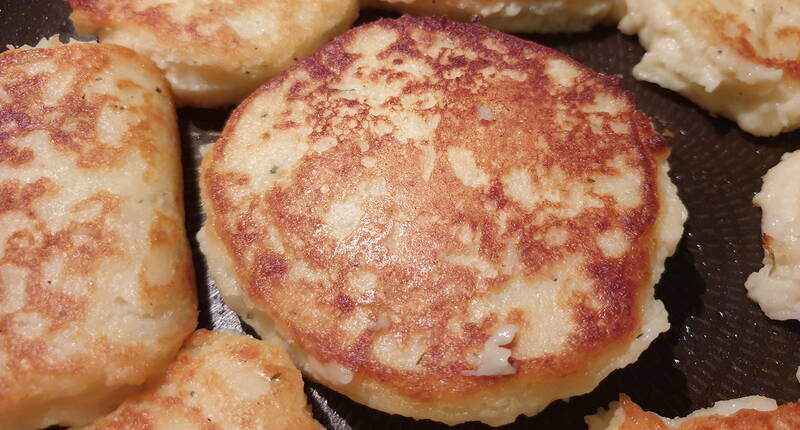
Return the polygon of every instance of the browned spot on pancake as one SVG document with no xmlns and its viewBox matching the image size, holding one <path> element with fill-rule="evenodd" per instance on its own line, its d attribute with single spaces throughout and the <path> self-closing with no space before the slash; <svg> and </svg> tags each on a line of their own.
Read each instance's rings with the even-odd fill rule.
<svg viewBox="0 0 800 430">
<path fill-rule="evenodd" d="M 243 361 L 247 361 L 255 359 L 259 356 L 259 349 L 252 345 L 246 345 L 248 346 L 243 346 L 236 349 L 231 354 L 239 360 Z"/>
<path fill-rule="evenodd" d="M 52 181 L 46 178 L 40 178 L 36 182 L 24 184 L 17 180 L 8 180 L 0 183 L 0 213 L 12 210 L 20 210 L 28 214 L 32 213 L 30 206 L 32 202 L 49 191 L 52 191 L 58 188 Z"/>
<path fill-rule="evenodd" d="M 322 361 L 336 361 L 363 377 L 377 380 L 406 395 L 420 399 L 474 392 L 518 377 L 536 383 L 579 373 L 596 357 L 638 335 L 642 291 L 649 278 L 659 204 L 656 186 L 656 163 L 667 155 L 666 140 L 655 132 L 646 116 L 635 110 L 619 79 L 597 74 L 547 48 L 478 27 L 441 20 L 405 18 L 379 21 L 346 34 L 265 86 L 232 113 L 225 131 L 204 163 L 201 181 L 210 200 L 213 225 L 230 253 L 252 301 L 265 308 L 302 349 Z M 530 359 L 515 359 L 517 375 L 476 378 L 461 374 L 472 367 L 465 352 L 481 350 L 493 327 L 506 322 L 528 327 L 536 317 L 517 310 L 504 315 L 491 312 L 478 321 L 464 321 L 471 300 L 481 300 L 509 288 L 512 275 L 483 273 L 477 267 L 453 263 L 443 256 L 473 258 L 471 252 L 499 273 L 508 247 L 517 248 L 519 277 L 542 277 L 567 257 L 579 255 L 586 260 L 574 270 L 589 279 L 586 296 L 564 297 L 576 328 L 558 351 Z M 229 165 L 228 152 L 237 150 L 233 135 L 256 99 L 265 94 L 280 94 L 287 105 L 296 100 L 306 107 L 303 124 L 309 127 L 309 144 L 324 137 L 336 137 L 338 145 L 323 152 L 306 152 L 291 171 L 289 181 L 264 190 L 249 190 Z M 371 348 L 379 334 L 367 329 L 351 340 L 340 329 L 356 309 L 376 317 L 388 313 L 398 317 L 387 330 L 405 341 L 417 333 L 425 337 L 425 353 L 417 371 L 400 371 L 377 360 Z M 504 188 L 503 178 L 517 170 L 525 172 L 533 189 L 558 191 L 568 198 L 570 185 L 599 203 L 566 216 L 569 205 L 557 199 L 533 199 L 525 203 Z M 345 50 L 367 27 L 391 30 L 398 38 L 374 57 L 385 61 L 374 70 L 355 64 L 360 57 Z M 632 208 L 620 207 L 612 196 L 591 188 L 598 178 L 621 174 L 620 170 L 633 171 L 643 184 L 635 190 L 641 197 Z M 438 118 L 429 136 L 400 141 L 403 134 L 419 132 L 395 129 L 379 134 L 376 124 L 392 120 L 380 110 L 394 108 L 396 113 Z M 355 96 L 342 98 L 341 78 L 351 72 L 356 79 L 387 86 L 400 81 L 401 91 L 373 106 Z M 359 222 L 339 240 L 332 233 L 325 216 L 361 188 L 375 190 L 358 202 Z M 558 58 L 581 71 L 574 86 L 557 91 L 545 71 L 545 61 Z M 599 233 L 616 229 L 623 232 L 630 245 L 620 258 L 606 258 L 597 243 Z M 448 160 L 449 149 L 474 157 L 475 182 L 467 185 Z M 459 48 L 441 50 L 438 57 L 428 56 L 426 34 L 452 41 Z M 599 94 L 614 100 L 620 111 L 593 113 L 586 110 Z M 433 72 L 421 78 L 387 65 L 405 64 L 414 60 Z M 308 325 L 295 303 L 322 309 L 325 316 Z M 264 137 L 268 143 L 291 114 L 270 120 Z M 301 279 L 291 273 L 299 260 L 319 275 Z M 264 233 L 269 226 L 280 232 L 281 253 L 277 251 Z M 423 179 L 422 148 L 433 151 L 428 179 Z M 487 105 L 494 119 L 479 121 L 475 107 Z M 629 126 L 630 134 L 610 132 L 610 121 Z M 561 229 L 569 233 L 561 243 L 548 238 L 549 232 Z M 358 277 L 366 279 L 358 292 L 342 291 Z M 486 43 L 498 44 L 507 54 L 488 48 Z M 437 99 L 434 107 L 424 104 L 429 94 Z M 498 225 L 501 209 L 506 214 L 503 229 Z M 561 115 L 575 122 L 562 128 Z M 493 67 L 497 74 L 487 78 L 483 73 Z M 603 122 L 598 131 L 591 124 L 598 118 Z M 417 98 L 415 104 L 403 104 L 407 97 Z M 613 167 L 616 157 L 622 158 L 622 167 Z M 297 77 L 307 72 L 311 79 Z"/>
<path fill-rule="evenodd" d="M 279 281 L 288 270 L 286 259 L 281 255 L 273 252 L 265 251 L 256 256 L 255 269 L 255 275 L 256 285 L 260 288 L 266 288 L 272 284 Z"/>
<path fill-rule="evenodd" d="M 504 194 L 502 185 L 499 179 L 494 179 L 490 188 L 488 195 L 490 199 L 495 201 L 500 209 L 504 208 L 508 202 L 508 201 Z"/>
<path fill-rule="evenodd" d="M 355 304 L 352 298 L 347 295 L 343 294 L 338 294 L 334 300 L 334 306 L 343 313 L 346 314 L 350 313 L 354 308 Z"/>
<path fill-rule="evenodd" d="M 155 219 L 151 225 L 149 233 L 149 237 L 150 243 L 154 246 L 162 246 L 171 244 L 175 242 L 176 236 L 180 231 L 175 229 L 177 221 L 160 212 L 158 212 Z"/>
<path fill-rule="evenodd" d="M 7 133 L 2 133 L 0 136 L 0 162 L 7 162 L 13 165 L 20 165 L 31 161 L 34 157 L 33 151 L 29 149 L 20 149 L 12 146 L 5 142 L 7 138 Z"/>
</svg>

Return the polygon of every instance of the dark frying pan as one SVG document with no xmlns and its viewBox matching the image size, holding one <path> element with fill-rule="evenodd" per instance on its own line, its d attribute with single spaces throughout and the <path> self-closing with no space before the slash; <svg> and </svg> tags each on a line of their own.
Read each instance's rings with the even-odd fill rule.
<svg viewBox="0 0 800 430">
<path fill-rule="evenodd" d="M 671 174 L 690 213 L 685 235 L 675 255 L 671 257 L 655 295 L 666 303 L 672 328 L 656 340 L 634 365 L 612 373 L 593 393 L 554 403 L 535 418 L 520 418 L 508 429 L 584 429 L 583 417 L 615 400 L 619 392 L 627 393 L 644 408 L 669 417 L 687 414 L 720 400 L 757 394 L 775 398 L 781 403 L 800 399 L 800 384 L 794 375 L 800 362 L 800 322 L 771 322 L 747 297 L 743 285 L 747 275 L 761 266 L 760 212 L 750 201 L 761 186 L 761 176 L 787 151 L 800 149 L 800 131 L 771 138 L 756 138 L 740 131 L 731 121 L 713 118 L 680 96 L 631 78 L 631 70 L 643 52 L 635 38 L 624 36 L 612 28 L 598 28 L 589 33 L 570 35 L 537 35 L 524 37 L 561 51 L 603 73 L 623 75 L 625 86 L 636 94 L 638 107 L 653 117 L 657 127 L 672 131 Z M 201 304 L 200 327 L 243 330 L 238 318 L 222 302 L 208 274 L 194 237 L 202 222 L 196 179 L 200 145 L 214 141 L 224 124 L 229 110 L 182 109 L 178 111 L 182 136 L 187 224 L 193 248 Z M 0 0 L 0 45 L 35 43 L 42 36 L 74 33 L 68 19 L 69 9 L 62 0 Z M 445 429 L 445 425 L 384 414 L 360 405 L 317 384 L 309 383 L 306 389 L 317 419 L 330 429 Z M 364 11 L 360 23 L 386 14 Z M 457 426 L 466 430 L 486 427 L 477 423 Z"/>
</svg>

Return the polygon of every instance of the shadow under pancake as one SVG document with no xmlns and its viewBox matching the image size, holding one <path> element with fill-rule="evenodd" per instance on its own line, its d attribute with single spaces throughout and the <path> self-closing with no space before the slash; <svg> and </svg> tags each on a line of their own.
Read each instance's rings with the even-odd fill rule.
<svg viewBox="0 0 800 430">
<path fill-rule="evenodd" d="M 204 257 L 200 251 L 196 236 L 205 221 L 205 216 L 202 210 L 198 183 L 199 166 L 202 159 L 201 148 L 214 142 L 218 137 L 231 110 L 221 110 L 185 108 L 178 110 L 178 124 L 181 142 L 181 156 L 184 190 L 185 227 L 192 252 L 192 258 L 198 292 L 199 321 L 198 327 L 220 329 L 238 329 L 237 324 L 238 317 L 223 304 L 220 294 L 209 275 Z"/>
</svg>

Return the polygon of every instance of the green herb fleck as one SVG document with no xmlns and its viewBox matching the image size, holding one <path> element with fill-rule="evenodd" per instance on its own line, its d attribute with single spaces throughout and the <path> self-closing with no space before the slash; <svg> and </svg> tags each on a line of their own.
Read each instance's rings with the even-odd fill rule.
<svg viewBox="0 0 800 430">
<path fill-rule="evenodd" d="M 278 168 L 277 164 L 276 166 L 275 164 L 270 170 L 270 174 L 275 174 L 277 172 Z"/>
</svg>

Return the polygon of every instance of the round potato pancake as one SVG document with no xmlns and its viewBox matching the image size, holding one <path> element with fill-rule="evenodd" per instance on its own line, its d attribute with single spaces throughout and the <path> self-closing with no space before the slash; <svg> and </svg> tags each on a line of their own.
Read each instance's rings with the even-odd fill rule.
<svg viewBox="0 0 800 430">
<path fill-rule="evenodd" d="M 627 13 L 618 26 L 626 34 L 637 34 L 641 43 L 647 52 L 633 70 L 634 77 L 676 91 L 714 114 L 734 120 L 744 131 L 760 136 L 770 136 L 800 128 L 800 2 L 780 0 L 751 1 L 747 0 L 627 0 Z"/>
<path fill-rule="evenodd" d="M 202 164 L 201 188 L 208 219 L 199 239 L 225 301 L 263 336 L 280 335 L 304 373 L 359 402 L 383 411 L 454 424 L 475 419 L 497 426 L 539 411 L 553 400 L 587 392 L 613 370 L 631 363 L 668 324 L 663 306 L 653 298 L 653 287 L 681 234 L 685 211 L 667 175 L 668 145 L 633 103 L 616 78 L 600 75 L 553 50 L 479 26 L 440 19 L 404 17 L 396 20 L 381 20 L 352 30 L 258 90 L 236 110 Z"/>
<path fill-rule="evenodd" d="M 512 1 L 498 0 L 361 0 L 364 6 L 400 11 L 417 15 L 442 15 L 462 21 L 477 19 L 481 24 L 508 32 L 552 33 L 578 31 L 587 31 L 599 23 L 616 23 L 619 19 L 625 0 L 516 0 Z"/>
<path fill-rule="evenodd" d="M 778 406 L 775 400 L 759 396 L 753 396 L 717 402 L 711 407 L 695 411 L 687 417 L 668 419 L 654 413 L 645 411 L 627 396 L 622 394 L 619 402 L 612 403 L 609 410 L 600 410 L 597 414 L 585 417 L 590 430 L 733 430 L 737 429 L 768 430 L 783 430 L 800 428 L 800 402 L 786 404 Z"/>
<path fill-rule="evenodd" d="M 73 9 L 71 17 L 78 32 L 96 34 L 101 42 L 127 46 L 152 59 L 165 73 L 171 85 L 178 104 L 200 107 L 218 107 L 237 103 L 268 79 L 280 73 L 300 58 L 313 52 L 349 27 L 358 15 L 358 0 L 241 0 L 233 2 L 224 0 L 93 0 L 68 0 Z"/>
<path fill-rule="evenodd" d="M 150 377 L 164 369 L 196 325 L 197 311 L 192 265 L 184 227 L 180 150 L 174 109 L 164 77 L 151 62 L 125 47 L 82 43 L 62 46 L 54 39 L 39 48 L 8 51 L 0 54 L 0 428 L 5 430 L 84 425 L 115 408 Z"/>
<path fill-rule="evenodd" d="M 156 381 L 144 392 L 128 400 L 114 412 L 84 429 L 89 430 L 121 430 L 130 429 L 169 430 L 188 429 L 221 430 L 235 429 L 240 430 L 313 430 L 322 428 L 313 418 L 303 390 L 303 380 L 278 341 L 264 342 L 242 335 L 200 329 L 186 341 L 179 354 L 163 376 Z"/>
</svg>

